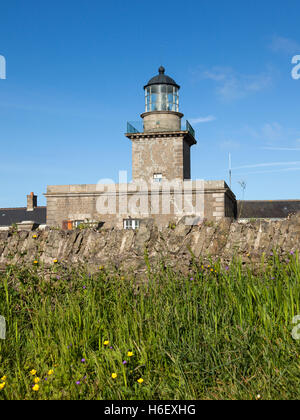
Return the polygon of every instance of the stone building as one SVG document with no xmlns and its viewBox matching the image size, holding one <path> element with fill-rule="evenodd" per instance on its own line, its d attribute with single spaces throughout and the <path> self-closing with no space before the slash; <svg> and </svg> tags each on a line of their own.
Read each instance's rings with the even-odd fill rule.
<svg viewBox="0 0 300 420">
<path fill-rule="evenodd" d="M 162 227 L 186 217 L 186 224 L 197 224 L 201 219 L 218 220 L 224 217 L 236 218 L 237 212 L 236 197 L 224 181 L 201 181 L 191 180 L 191 148 L 197 144 L 194 131 L 188 121 L 182 122 L 183 115 L 179 110 L 179 94 L 180 86 L 171 78 L 165 74 L 165 68 L 159 67 L 159 74 L 154 77 L 144 86 L 145 96 L 145 112 L 141 115 L 142 129 L 138 129 L 134 124 L 128 123 L 126 137 L 131 141 L 132 153 L 132 182 L 122 181 L 117 184 L 72 185 L 48 186 L 46 195 L 47 201 L 47 225 L 67 229 L 71 229 L 83 223 L 101 224 L 106 227 L 137 228 L 142 219 L 152 219 L 158 226 Z"/>
</svg>

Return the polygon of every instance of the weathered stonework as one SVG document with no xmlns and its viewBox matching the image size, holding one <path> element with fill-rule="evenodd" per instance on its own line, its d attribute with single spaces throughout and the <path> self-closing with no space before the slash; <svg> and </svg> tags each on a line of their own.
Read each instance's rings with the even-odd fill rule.
<svg viewBox="0 0 300 420">
<path fill-rule="evenodd" d="M 6 264 L 32 265 L 33 260 L 37 260 L 46 266 L 52 266 L 54 259 L 58 259 L 59 264 L 67 265 L 74 264 L 85 264 L 91 271 L 99 269 L 99 264 L 108 267 L 115 267 L 124 271 L 137 273 L 145 271 L 146 267 L 144 256 L 146 250 L 149 257 L 150 263 L 154 265 L 163 259 L 166 263 L 181 271 L 188 271 L 193 261 L 208 257 L 219 258 L 225 263 L 231 261 L 233 256 L 239 256 L 246 264 L 259 262 L 263 253 L 267 256 L 275 249 L 286 258 L 291 258 L 290 254 L 300 250 L 300 213 L 288 219 L 274 222 L 256 221 L 246 223 L 233 222 L 228 218 L 224 218 L 218 222 L 205 222 L 198 226 L 191 227 L 180 222 L 173 228 L 165 228 L 160 231 L 152 221 L 145 221 L 138 231 L 113 229 L 96 231 L 92 230 L 78 230 L 70 231 L 48 230 L 41 232 L 36 232 L 38 238 L 33 238 L 32 232 L 0 232 L 0 267 L 4 268 Z"/>
<path fill-rule="evenodd" d="M 153 111 L 144 113 L 140 116 L 143 118 L 144 132 L 152 133 L 159 132 L 157 133 L 166 132 L 176 132 L 181 131 L 181 119 L 183 116 L 183 114 L 178 112 L 162 111 Z"/>
<path fill-rule="evenodd" d="M 154 174 L 158 173 L 162 174 L 163 179 L 171 180 L 178 179 L 182 180 L 186 179 L 190 179 L 191 172 L 190 161 L 190 147 L 196 143 L 192 136 L 186 131 L 176 131 L 178 132 L 158 133 L 144 133 L 126 134 L 126 136 L 132 140 L 132 180 L 141 179 L 148 181 L 152 179 Z"/>
<path fill-rule="evenodd" d="M 62 228 L 63 222 L 67 220 L 74 221 L 78 220 L 89 221 L 96 221 L 108 228 L 115 227 L 122 229 L 124 219 L 130 217 L 139 219 L 152 218 L 159 229 L 167 226 L 171 222 L 176 222 L 182 218 L 183 214 L 179 210 L 185 206 L 182 193 L 186 187 L 191 185 L 192 204 L 196 207 L 198 200 L 203 201 L 203 212 L 200 217 L 210 220 L 218 220 L 223 217 L 236 218 L 236 202 L 235 197 L 224 181 L 205 181 L 203 185 L 204 190 L 198 191 L 196 181 L 188 181 L 177 184 L 182 186 L 180 190 L 170 189 L 170 196 L 162 192 L 163 185 L 157 183 L 153 184 L 157 191 L 141 188 L 137 190 L 134 184 L 94 185 L 82 185 L 48 186 L 46 197 L 48 205 L 47 210 L 47 226 Z M 107 214 L 99 209 L 99 204 L 108 201 L 114 206 L 112 214 Z M 149 211 L 144 213 L 135 204 L 137 199 L 142 200 Z M 131 205 L 133 203 L 137 213 L 133 213 Z M 162 209 L 169 209 L 169 211 L 163 213 Z"/>
</svg>

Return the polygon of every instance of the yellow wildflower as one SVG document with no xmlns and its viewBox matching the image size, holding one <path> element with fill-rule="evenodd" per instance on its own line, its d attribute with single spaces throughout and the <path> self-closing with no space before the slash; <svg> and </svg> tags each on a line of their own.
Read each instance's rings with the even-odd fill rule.
<svg viewBox="0 0 300 420">
<path fill-rule="evenodd" d="M 48 374 L 49 376 L 53 374 L 54 372 L 52 369 L 48 371 Z"/>
<path fill-rule="evenodd" d="M 53 261 L 54 264 L 58 263 L 58 261 L 59 260 L 55 259 Z"/>
<path fill-rule="evenodd" d="M 104 266 L 100 266 L 99 269 L 99 270 L 103 270 L 104 268 Z"/>
<path fill-rule="evenodd" d="M 39 390 L 39 386 L 40 385 L 36 384 L 32 387 L 33 391 L 38 391 Z"/>
<path fill-rule="evenodd" d="M 143 378 L 141 378 L 137 380 L 138 384 L 139 382 L 140 384 L 144 382 Z"/>
<path fill-rule="evenodd" d="M 4 381 L 5 382 L 7 377 L 5 376 L 4 375 L 1 379 L 1 381 Z"/>
<path fill-rule="evenodd" d="M 133 352 L 130 351 L 127 353 L 128 357 L 132 357 L 133 356 Z"/>
<path fill-rule="evenodd" d="M 37 238 L 37 235 L 33 235 L 32 238 L 35 239 Z"/>
<path fill-rule="evenodd" d="M 36 384 L 40 382 L 40 378 L 39 377 L 35 377 L 37 378 L 34 378 L 34 383 Z"/>
<path fill-rule="evenodd" d="M 5 386 L 6 383 L 4 382 L 0 384 L 0 390 L 2 390 Z"/>
<path fill-rule="evenodd" d="M 104 342 L 104 346 L 108 346 L 109 344 L 109 340 L 105 340 Z"/>
<path fill-rule="evenodd" d="M 112 373 L 112 375 L 111 375 L 113 379 L 117 378 L 117 374 L 116 373 Z"/>
<path fill-rule="evenodd" d="M 34 376 L 36 374 L 36 370 L 34 369 L 33 368 L 30 372 L 30 374 Z"/>
<path fill-rule="evenodd" d="M 36 260 L 35 259 L 34 264 L 38 264 L 38 261 Z"/>
</svg>

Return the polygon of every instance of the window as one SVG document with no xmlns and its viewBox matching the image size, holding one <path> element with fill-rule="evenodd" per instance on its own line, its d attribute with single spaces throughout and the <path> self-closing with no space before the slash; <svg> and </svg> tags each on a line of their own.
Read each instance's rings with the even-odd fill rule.
<svg viewBox="0 0 300 420">
<path fill-rule="evenodd" d="M 63 220 L 62 223 L 62 229 L 65 230 L 73 230 L 74 226 L 73 222 L 70 220 Z"/>
<path fill-rule="evenodd" d="M 74 227 L 77 228 L 82 224 L 84 224 L 84 221 L 82 220 L 77 220 L 72 223 L 74 223 Z"/>
<path fill-rule="evenodd" d="M 154 182 L 162 182 L 162 175 L 161 173 L 157 173 L 153 175 Z"/>
<path fill-rule="evenodd" d="M 131 229 L 135 230 L 138 229 L 140 225 L 140 221 L 136 219 L 128 219 L 124 220 L 124 229 L 128 230 Z"/>
<path fill-rule="evenodd" d="M 152 85 L 147 87 L 145 91 L 145 108 L 146 112 L 157 111 L 170 111 L 179 112 L 179 105 L 178 88 L 174 86 L 170 85 L 163 85 L 157 84 L 159 85 Z"/>
</svg>

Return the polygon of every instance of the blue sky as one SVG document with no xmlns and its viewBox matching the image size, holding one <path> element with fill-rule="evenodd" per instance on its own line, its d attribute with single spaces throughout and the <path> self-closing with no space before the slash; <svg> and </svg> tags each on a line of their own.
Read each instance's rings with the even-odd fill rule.
<svg viewBox="0 0 300 420">
<path fill-rule="evenodd" d="M 180 109 L 195 128 L 198 144 L 192 148 L 192 179 L 225 179 L 228 183 L 228 153 L 232 155 L 232 188 L 238 199 L 242 197 L 241 181 L 246 182 L 245 199 L 300 199 L 299 186 L 300 164 L 300 120 L 299 115 L 300 81 L 292 78 L 292 57 L 300 53 L 300 1 L 288 0 L 227 0 L 150 1 L 51 0 L 51 2 L 11 0 L 0 4 L 0 54 L 6 58 L 6 80 L 0 80 L 0 140 L 1 144 L 0 175 L 0 207 L 25 206 L 26 195 L 33 191 L 39 195 L 39 204 L 45 204 L 46 185 L 95 183 L 104 178 L 118 179 L 118 170 L 127 170 L 131 177 L 131 143 L 124 135 L 127 121 L 138 120 L 144 109 L 143 85 L 154 75 L 161 64 L 165 66 L 167 72 L 180 86 Z"/>
</svg>

